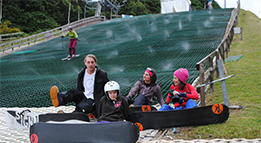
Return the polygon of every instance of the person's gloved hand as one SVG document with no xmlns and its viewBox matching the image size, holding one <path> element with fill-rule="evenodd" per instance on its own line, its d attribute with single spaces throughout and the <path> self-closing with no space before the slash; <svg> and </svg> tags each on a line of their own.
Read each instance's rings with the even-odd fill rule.
<svg viewBox="0 0 261 143">
<path fill-rule="evenodd" d="M 64 36 L 61 36 L 61 38 L 64 38 Z"/>
<path fill-rule="evenodd" d="M 80 39 L 76 38 L 77 41 L 80 41 L 78 40 Z"/>
<path fill-rule="evenodd" d="M 134 102 L 131 97 L 127 97 L 126 99 L 129 105 L 133 104 Z"/>
<path fill-rule="evenodd" d="M 185 93 L 178 92 L 180 93 L 179 96 L 182 97 L 187 97 L 187 93 L 183 92 Z"/>
</svg>

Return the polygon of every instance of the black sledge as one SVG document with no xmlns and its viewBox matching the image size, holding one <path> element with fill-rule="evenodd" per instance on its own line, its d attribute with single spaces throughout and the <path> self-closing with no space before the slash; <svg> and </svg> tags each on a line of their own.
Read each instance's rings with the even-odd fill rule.
<svg viewBox="0 0 261 143">
<path fill-rule="evenodd" d="M 67 143 L 94 142 L 101 143 L 99 142 L 113 143 L 117 142 L 118 143 L 129 143 L 136 142 L 139 137 L 139 130 L 137 126 L 130 122 L 123 122 L 101 123 L 75 123 L 77 124 L 69 123 L 46 123 L 40 122 L 36 123 L 30 127 L 30 133 L 29 138 L 32 143 L 52 143 L 56 142 Z"/>
<path fill-rule="evenodd" d="M 154 106 L 150 105 L 142 105 L 138 106 L 130 107 L 130 110 L 133 112 L 140 112 L 138 111 L 142 112 L 146 112 L 157 111 L 157 110 Z"/>
<path fill-rule="evenodd" d="M 129 121 L 134 123 L 138 126 L 140 131 L 148 129 L 160 129 L 176 127 L 191 126 L 197 126 L 213 124 L 222 123 L 226 121 L 228 119 L 229 115 L 229 110 L 227 106 L 222 104 L 213 104 L 215 105 L 201 107 L 197 107 L 189 109 L 173 110 L 169 111 L 165 111 L 143 112 L 134 112 L 132 113 Z"/>
<path fill-rule="evenodd" d="M 157 111 L 157 110 L 154 106 L 150 105 L 142 105 L 138 106 L 130 107 L 131 112 L 144 112 Z M 89 113 L 88 114 L 89 118 L 92 119 L 96 119 L 97 117 L 97 115 L 96 110 L 94 110 Z"/>
<path fill-rule="evenodd" d="M 54 113 L 40 114 L 39 117 L 39 122 L 57 121 L 59 122 L 63 121 L 72 120 L 77 120 L 89 122 L 89 116 L 88 118 L 87 114 L 79 112 L 74 112 L 72 113 Z"/>
</svg>

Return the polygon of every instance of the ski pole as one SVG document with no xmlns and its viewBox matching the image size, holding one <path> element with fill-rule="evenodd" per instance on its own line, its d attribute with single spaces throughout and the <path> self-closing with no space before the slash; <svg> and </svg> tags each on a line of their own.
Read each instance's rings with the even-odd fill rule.
<svg viewBox="0 0 261 143">
<path fill-rule="evenodd" d="M 63 47 L 63 37 L 62 39 L 62 49 Z"/>
</svg>

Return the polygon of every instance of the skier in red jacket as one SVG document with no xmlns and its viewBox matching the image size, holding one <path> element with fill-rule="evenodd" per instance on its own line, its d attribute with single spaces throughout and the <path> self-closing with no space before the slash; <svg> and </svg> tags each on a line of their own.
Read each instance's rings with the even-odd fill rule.
<svg viewBox="0 0 261 143">
<path fill-rule="evenodd" d="M 166 104 L 162 105 L 162 106 L 159 111 L 171 110 L 180 109 L 192 108 L 196 106 L 198 106 L 197 105 L 194 100 L 198 100 L 199 98 L 199 96 L 194 87 L 186 82 L 189 76 L 188 70 L 183 68 L 180 68 L 174 72 L 173 83 L 170 88 L 170 91 L 168 95 L 166 100 Z M 168 105 L 171 101 L 173 102 L 175 109 Z"/>
</svg>

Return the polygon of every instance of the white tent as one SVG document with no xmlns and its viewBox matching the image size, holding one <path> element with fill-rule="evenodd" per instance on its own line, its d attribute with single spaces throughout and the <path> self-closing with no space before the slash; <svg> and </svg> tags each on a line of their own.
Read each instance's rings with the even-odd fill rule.
<svg viewBox="0 0 261 143">
<path fill-rule="evenodd" d="M 189 0 L 161 0 L 161 13 L 171 13 L 175 12 L 188 11 L 190 10 L 191 1 Z"/>
</svg>

